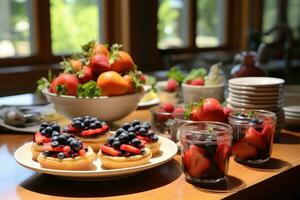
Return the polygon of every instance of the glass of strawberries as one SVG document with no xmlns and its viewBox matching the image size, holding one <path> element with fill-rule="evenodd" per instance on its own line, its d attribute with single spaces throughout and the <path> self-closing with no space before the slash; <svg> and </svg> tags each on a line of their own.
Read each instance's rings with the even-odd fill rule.
<svg viewBox="0 0 300 200">
<path fill-rule="evenodd" d="M 202 121 L 200 122 L 195 122 L 189 123 L 182 125 L 179 129 L 179 134 L 181 145 L 182 165 L 185 176 L 187 181 L 191 183 L 215 183 L 224 180 L 228 172 L 229 158 L 231 153 L 232 131 L 232 127 L 224 123 L 208 121 Z"/>
<path fill-rule="evenodd" d="M 264 110 L 236 110 L 231 112 L 229 116 L 229 122 L 233 129 L 233 145 L 232 152 L 236 161 L 241 163 L 258 164 L 263 163 L 269 160 L 272 151 L 272 147 L 273 139 L 275 131 L 276 123 L 276 114 L 272 112 Z"/>
</svg>

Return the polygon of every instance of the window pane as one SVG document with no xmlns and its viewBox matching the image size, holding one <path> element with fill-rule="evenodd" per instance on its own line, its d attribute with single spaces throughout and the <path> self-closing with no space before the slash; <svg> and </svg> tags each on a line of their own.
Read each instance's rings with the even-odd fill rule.
<svg viewBox="0 0 300 200">
<path fill-rule="evenodd" d="M 293 37 L 299 39 L 300 39 L 300 20 L 299 22 L 300 16 L 300 1 L 298 0 L 289 0 L 288 3 L 288 23 L 291 28 L 292 28 L 293 32 Z"/>
<path fill-rule="evenodd" d="M 99 40 L 99 13 L 98 0 L 50 0 L 51 6 L 50 10 L 51 20 L 51 28 L 52 50 L 53 54 L 65 54 L 73 52 L 78 52 L 83 44 L 84 44 L 91 40 Z"/>
<path fill-rule="evenodd" d="M 197 28 L 196 45 L 199 47 L 215 47 L 224 44 L 224 29 L 225 9 L 226 1 L 224 0 L 197 0 Z"/>
<path fill-rule="evenodd" d="M 158 42 L 157 46 L 161 49 L 183 47 L 187 45 L 187 39 L 188 31 L 187 22 L 188 18 L 187 7 L 187 0 L 159 0 L 158 15 L 158 22 L 157 26 L 158 32 Z"/>
<path fill-rule="evenodd" d="M 267 33 L 276 23 L 278 13 L 277 12 L 277 1 L 271 0 L 264 0 L 263 20 L 263 33 Z M 273 38 L 272 34 L 267 34 L 269 35 L 264 35 L 262 39 L 264 43 L 265 42 L 272 42 Z"/>
<path fill-rule="evenodd" d="M 1 0 L 0 3 L 0 58 L 10 57 L 14 57 L 27 56 L 31 54 L 30 31 L 30 20 L 29 15 L 31 6 L 27 0 Z"/>
</svg>

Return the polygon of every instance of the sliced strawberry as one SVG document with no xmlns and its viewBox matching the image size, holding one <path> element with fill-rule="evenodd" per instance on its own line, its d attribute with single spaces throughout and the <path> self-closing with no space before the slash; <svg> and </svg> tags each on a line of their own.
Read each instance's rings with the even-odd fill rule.
<svg viewBox="0 0 300 200">
<path fill-rule="evenodd" d="M 116 150 L 112 147 L 111 147 L 104 145 L 102 146 L 100 146 L 100 150 L 103 152 L 112 156 L 118 156 L 122 153 L 120 151 Z"/>
<path fill-rule="evenodd" d="M 148 138 L 143 136 L 137 135 L 136 138 L 142 141 L 145 141 L 146 143 L 151 142 L 151 139 Z"/>
<path fill-rule="evenodd" d="M 203 156 L 205 153 L 205 149 L 202 148 L 195 145 L 190 145 L 189 150 L 190 151 L 197 151 L 197 152 L 202 154 Z"/>
<path fill-rule="evenodd" d="M 225 173 L 227 171 L 228 167 L 228 163 L 227 158 L 229 158 L 231 149 L 229 144 L 225 143 L 219 143 L 214 158 L 220 171 L 224 172 Z"/>
<path fill-rule="evenodd" d="M 101 128 L 93 129 L 86 130 L 81 132 L 80 135 L 82 136 L 86 136 L 100 134 L 105 133 L 109 130 L 109 126 L 107 125 L 103 125 Z"/>
<path fill-rule="evenodd" d="M 70 146 L 64 146 L 63 148 L 63 152 L 70 152 L 71 149 Z"/>
<path fill-rule="evenodd" d="M 48 143 L 51 142 L 51 138 L 49 138 L 45 136 L 43 136 L 40 132 L 36 132 L 35 135 L 35 142 L 38 144 Z"/>
<path fill-rule="evenodd" d="M 51 143 L 47 143 L 43 145 L 44 150 L 50 151 L 53 152 L 64 152 L 64 147 L 53 147 L 52 148 Z"/>
<path fill-rule="evenodd" d="M 134 154 L 141 154 L 141 150 L 140 149 L 135 147 L 131 145 L 126 144 L 122 144 L 120 147 L 120 149 Z"/>
<path fill-rule="evenodd" d="M 265 149 L 266 147 L 266 145 L 262 137 L 258 131 L 253 127 L 249 127 L 245 133 L 245 137 L 244 138 L 248 143 L 252 145 L 256 148 L 262 150 L 260 149 Z"/>
<path fill-rule="evenodd" d="M 171 113 L 174 111 L 174 107 L 173 104 L 169 103 L 165 103 L 162 105 L 162 109 L 166 112 Z"/>
<path fill-rule="evenodd" d="M 185 167 L 186 167 L 188 171 L 191 169 L 191 151 L 187 150 L 188 151 L 184 152 L 183 156 L 182 160 L 183 158 L 183 163 Z"/>
<path fill-rule="evenodd" d="M 79 150 L 78 154 L 80 155 L 78 156 L 85 156 L 86 152 L 84 149 L 80 149 L 82 150 Z"/>
<path fill-rule="evenodd" d="M 266 124 L 263 129 L 261 133 L 262 136 L 266 144 L 271 144 L 273 139 L 273 136 L 275 132 L 275 129 L 273 125 L 273 127 L 267 124 Z"/>
<path fill-rule="evenodd" d="M 200 177 L 205 170 L 209 168 L 210 164 L 210 162 L 207 158 L 197 151 L 191 151 L 190 155 L 191 161 L 191 166 L 189 170 L 188 171 L 191 176 L 196 177 Z"/>
<path fill-rule="evenodd" d="M 239 158 L 242 159 L 246 159 L 254 157 L 257 155 L 257 151 L 255 147 L 251 145 L 246 141 L 243 139 L 242 139 L 239 141 L 234 145 L 232 150 L 234 155 Z"/>
</svg>

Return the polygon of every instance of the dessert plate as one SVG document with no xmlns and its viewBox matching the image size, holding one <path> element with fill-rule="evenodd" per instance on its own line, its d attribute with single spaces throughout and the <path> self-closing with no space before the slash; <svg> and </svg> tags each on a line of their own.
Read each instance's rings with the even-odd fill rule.
<svg viewBox="0 0 300 200">
<path fill-rule="evenodd" d="M 230 88 L 229 88 L 229 91 L 232 93 L 239 95 L 241 94 L 242 95 L 259 96 L 277 96 L 282 95 L 282 92 L 272 92 L 258 91 L 254 91 L 238 90 Z"/>
<path fill-rule="evenodd" d="M 159 141 L 162 143 L 160 148 L 161 152 L 158 156 L 151 158 L 148 164 L 128 168 L 116 169 L 105 169 L 101 167 L 101 162 L 98 158 L 94 163 L 97 169 L 88 171 L 81 171 L 61 170 L 49 169 L 41 167 L 39 163 L 32 160 L 31 148 L 32 142 L 27 143 L 17 149 L 14 155 L 17 162 L 24 167 L 40 173 L 44 173 L 68 178 L 83 179 L 95 179 L 100 180 L 115 179 L 124 177 L 129 176 L 134 174 L 163 164 L 167 162 L 173 158 L 176 154 L 178 150 L 177 145 L 172 141 L 164 137 L 159 136 Z"/>
<path fill-rule="evenodd" d="M 264 92 L 275 92 L 282 91 L 283 89 L 282 85 L 281 87 L 264 87 L 248 86 L 240 86 L 229 84 L 229 88 L 235 89 L 238 90 L 255 91 Z"/>
<path fill-rule="evenodd" d="M 267 77 L 244 77 L 240 78 L 234 78 L 229 80 L 229 84 L 239 86 L 250 86 L 263 87 L 276 86 L 284 84 L 285 81 L 283 79 Z"/>
</svg>

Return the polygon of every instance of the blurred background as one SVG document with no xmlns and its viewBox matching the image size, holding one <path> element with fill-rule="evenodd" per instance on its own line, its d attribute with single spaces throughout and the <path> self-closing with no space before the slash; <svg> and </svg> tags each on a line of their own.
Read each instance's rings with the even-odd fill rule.
<svg viewBox="0 0 300 200">
<path fill-rule="evenodd" d="M 206 67 L 217 62 L 222 62 L 226 73 L 229 79 L 232 68 L 238 60 L 236 55 L 242 51 L 255 51 L 257 64 L 261 68 L 265 70 L 269 76 L 281 77 L 291 84 L 299 83 L 300 67 L 300 0 L 153 0 L 149 1 L 133 0 L 34 0 L 0 0 L 0 96 L 31 92 L 35 91 L 37 79 L 47 73 L 48 69 L 59 70 L 58 64 L 62 58 L 80 50 L 80 46 L 94 39 L 106 44 L 120 43 L 130 53 L 141 70 L 159 76 L 163 76 L 164 71 L 175 65 L 185 70 L 200 67 Z"/>
</svg>

